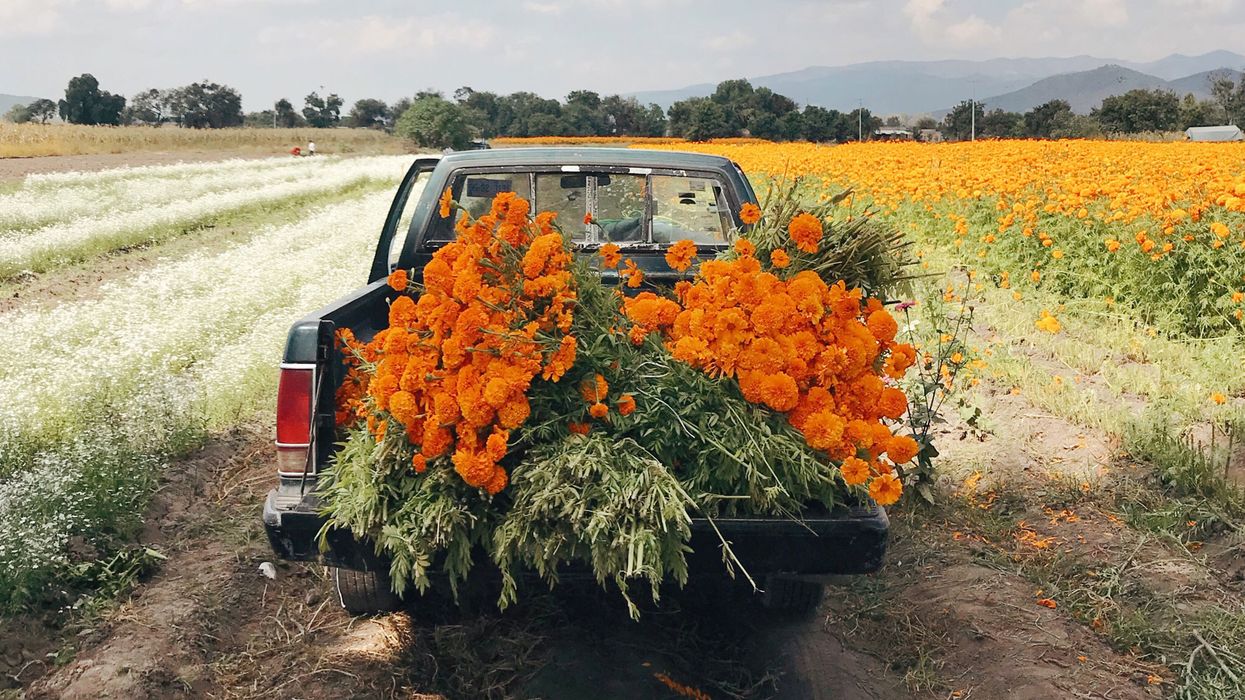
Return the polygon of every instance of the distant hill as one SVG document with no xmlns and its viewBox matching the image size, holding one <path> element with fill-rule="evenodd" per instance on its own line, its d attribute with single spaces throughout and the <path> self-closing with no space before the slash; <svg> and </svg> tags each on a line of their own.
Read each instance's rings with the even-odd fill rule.
<svg viewBox="0 0 1245 700">
<path fill-rule="evenodd" d="M 5 94 L 0 94 L 0 115 L 6 113 L 13 105 L 18 104 L 27 105 L 40 98 L 28 96 L 21 96 Z"/>
<path fill-rule="evenodd" d="M 749 77 L 754 85 L 767 87 L 802 103 L 849 111 L 862 102 L 876 114 L 914 114 L 939 112 L 975 95 L 984 102 L 1002 100 L 1052 77 L 1092 73 L 1109 66 L 1113 70 L 1066 81 L 1068 87 L 1084 82 L 1085 98 L 1078 97 L 1074 109 L 1098 92 L 1097 83 L 1144 86 L 1154 81 L 1164 86 L 1167 81 L 1179 82 L 1220 68 L 1245 69 L 1245 56 L 1228 51 L 1214 51 L 1198 56 L 1171 55 L 1153 62 L 1134 62 L 1091 56 L 1036 58 L 1001 58 L 977 61 L 955 60 L 925 61 L 878 61 L 838 66 L 815 66 L 791 72 Z M 677 100 L 711 94 L 716 84 L 702 83 L 674 89 L 632 93 L 641 103 L 655 102 L 665 108 Z M 1096 101 L 1079 111 L 1096 106 Z"/>
<path fill-rule="evenodd" d="M 999 108 L 1009 111 L 1024 112 L 1053 99 L 1064 99 L 1070 104 L 1074 112 L 1085 113 L 1100 105 L 1105 97 L 1124 93 L 1134 89 L 1148 89 L 1167 88 L 1168 82 L 1158 77 L 1113 64 L 1090 70 L 1053 76 L 1045 78 L 1019 90 L 981 100 L 986 110 Z"/>
<path fill-rule="evenodd" d="M 1024 112 L 1053 99 L 1065 99 L 1076 113 L 1086 113 L 1099 106 L 1105 97 L 1122 94 L 1134 89 L 1160 89 L 1170 91 L 1181 97 L 1192 92 L 1199 99 L 1210 99 L 1211 76 L 1223 73 L 1238 81 L 1242 72 L 1229 69 L 1207 70 L 1173 80 L 1167 80 L 1118 65 L 1106 65 L 1092 70 L 1058 75 L 1040 80 L 1020 90 L 981 99 L 986 110 L 999 108 L 1009 111 Z"/>
</svg>

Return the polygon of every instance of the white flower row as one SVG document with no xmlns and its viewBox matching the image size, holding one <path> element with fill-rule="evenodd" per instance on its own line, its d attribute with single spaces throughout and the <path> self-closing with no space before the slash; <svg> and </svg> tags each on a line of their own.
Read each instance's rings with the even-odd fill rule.
<svg viewBox="0 0 1245 700">
<path fill-rule="evenodd" d="M 109 503 L 128 503 L 124 474 L 112 474 L 124 460 L 108 456 L 159 453 L 175 432 L 199 420 L 219 428 L 248 415 L 253 407 L 270 403 L 286 332 L 296 319 L 365 283 L 370 258 L 392 194 L 381 192 L 313 212 L 300 221 L 264 229 L 242 244 L 211 254 L 200 254 L 154 267 L 133 280 L 103 285 L 97 298 L 70 303 L 50 311 L 18 310 L 0 315 L 6 331 L 6 351 L 0 359 L 0 499 L 0 583 L 63 563 L 68 538 L 99 525 L 91 518 Z M 23 465 L 19 449 L 5 453 L 3 445 L 18 445 L 60 434 L 62 442 Z M 154 466 L 142 459 L 132 466 L 138 485 Z"/>
<path fill-rule="evenodd" d="M 280 201 L 292 197 L 332 191 L 369 179 L 395 181 L 409 162 L 408 158 L 397 156 L 341 160 L 310 176 L 266 186 L 253 183 L 245 188 L 206 193 L 189 199 L 169 201 L 135 210 L 106 211 L 53 225 L 25 235 L 0 239 L 0 276 L 15 274 L 23 270 L 46 271 L 60 264 L 81 260 L 106 251 L 157 240 L 169 230 L 243 207 Z"/>
<path fill-rule="evenodd" d="M 311 159 L 289 159 L 236 160 L 205 164 L 161 166 L 114 170 L 101 173 L 73 173 L 83 176 L 66 182 L 28 177 L 18 190 L 0 195 L 0 235 L 11 236 L 77 218 L 97 215 L 102 212 L 132 211 L 168 202 L 193 198 L 211 192 L 252 189 L 282 182 L 320 177 L 341 162 L 335 158 Z"/>
</svg>

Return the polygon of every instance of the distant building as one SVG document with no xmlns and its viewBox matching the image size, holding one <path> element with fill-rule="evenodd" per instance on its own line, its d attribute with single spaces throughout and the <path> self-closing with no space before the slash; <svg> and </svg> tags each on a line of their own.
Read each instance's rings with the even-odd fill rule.
<svg viewBox="0 0 1245 700">
<path fill-rule="evenodd" d="M 897 140 L 912 139 L 913 137 L 911 130 L 900 127 L 881 127 L 874 131 L 874 138 L 877 140 Z"/>
<path fill-rule="evenodd" d="M 1227 126 L 1213 126 L 1191 127 L 1185 130 L 1186 137 L 1188 141 L 1213 142 L 1244 141 L 1245 136 L 1240 127 L 1233 125 Z"/>
<path fill-rule="evenodd" d="M 944 140 L 942 133 L 937 129 L 921 129 L 919 132 L 917 137 L 919 141 L 933 143 L 938 143 Z"/>
</svg>

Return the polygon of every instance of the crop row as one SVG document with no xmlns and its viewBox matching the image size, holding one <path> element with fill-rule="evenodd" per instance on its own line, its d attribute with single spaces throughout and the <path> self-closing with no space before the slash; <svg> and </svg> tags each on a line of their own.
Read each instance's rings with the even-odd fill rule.
<svg viewBox="0 0 1245 700">
<path fill-rule="evenodd" d="M 168 456 L 195 446 L 207 431 L 237 423 L 270 401 L 285 332 L 294 318 L 363 283 L 367 261 L 389 199 L 388 191 L 307 213 L 303 219 L 258 231 L 247 243 L 162 264 L 129 281 L 106 284 L 91 298 L 64 304 L 53 310 L 17 310 L 2 315 L 9 346 L 0 360 L 0 395 L 7 397 L 0 410 L 0 532 L 0 609 L 54 596 L 55 572 L 71 564 L 69 541 L 79 539 L 105 549 L 125 540 L 138 525 L 141 511 Z"/>
</svg>

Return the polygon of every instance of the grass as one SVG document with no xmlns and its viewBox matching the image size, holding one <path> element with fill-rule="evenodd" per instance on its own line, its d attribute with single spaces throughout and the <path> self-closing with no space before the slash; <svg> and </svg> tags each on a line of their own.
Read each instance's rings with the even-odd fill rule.
<svg viewBox="0 0 1245 700">
<path fill-rule="evenodd" d="M 170 151 L 247 151 L 272 154 L 285 153 L 295 146 L 305 147 L 310 140 L 316 142 L 318 154 L 365 154 L 406 153 L 411 151 L 409 144 L 401 139 L 377 130 L 340 128 L 330 129 L 299 128 L 289 129 L 232 128 L 224 129 L 191 129 L 137 126 L 116 127 L 57 124 L 19 124 L 0 123 L 0 158 Z"/>
</svg>

